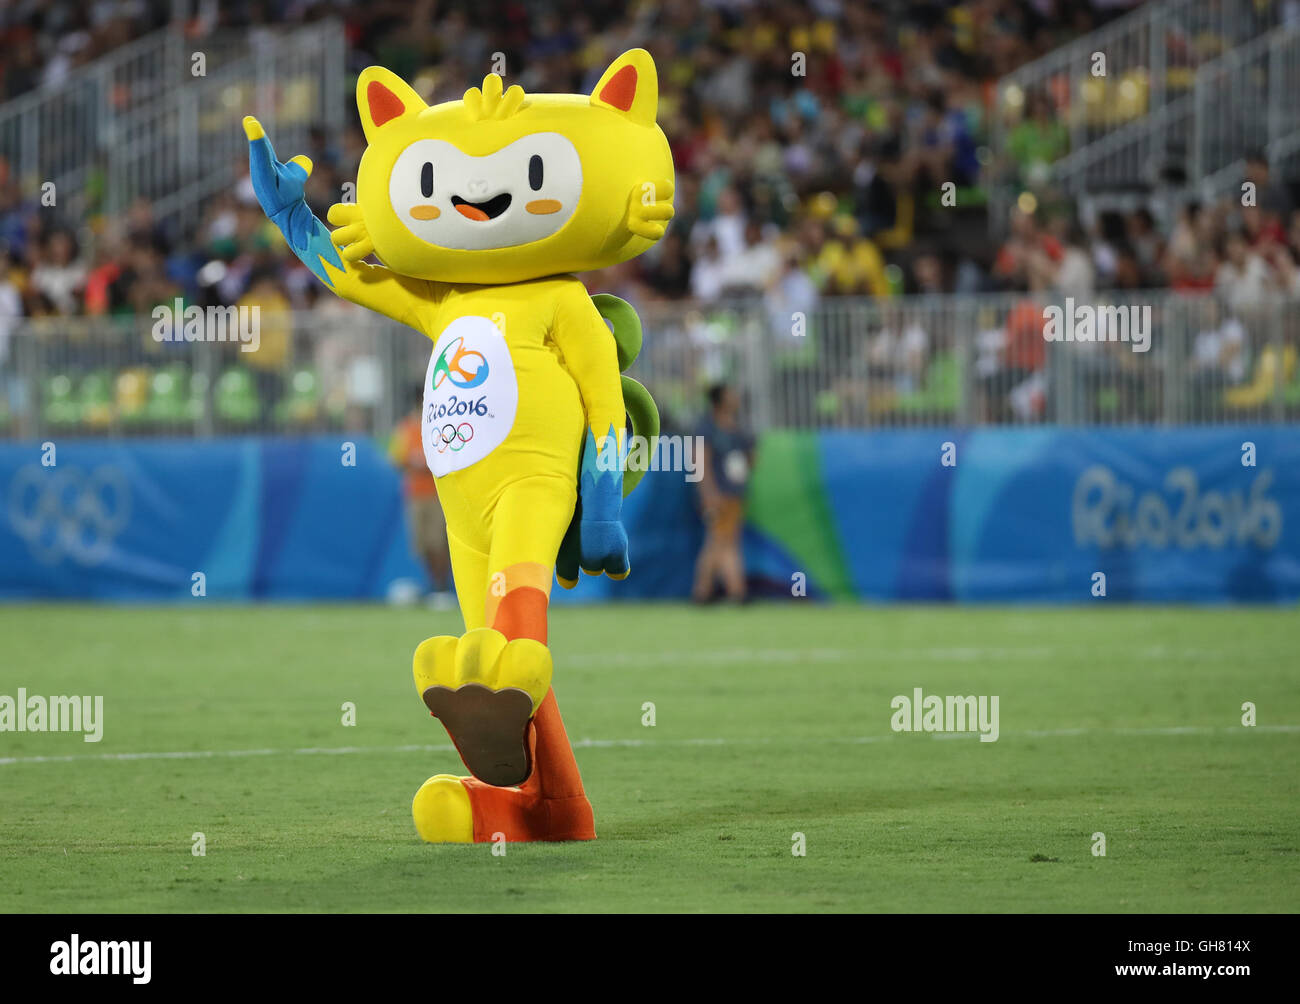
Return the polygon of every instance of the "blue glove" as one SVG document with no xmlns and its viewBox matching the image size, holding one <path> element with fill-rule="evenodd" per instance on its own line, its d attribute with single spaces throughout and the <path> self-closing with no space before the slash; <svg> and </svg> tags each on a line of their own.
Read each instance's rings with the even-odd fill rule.
<svg viewBox="0 0 1300 1004">
<path fill-rule="evenodd" d="M 627 456 L 627 446 L 619 444 L 612 426 L 604 440 L 605 450 L 599 452 L 593 433 L 588 430 L 580 468 L 577 528 L 577 549 L 578 563 L 582 570 L 592 575 L 606 574 L 615 579 L 623 579 L 629 574 L 628 539 L 621 518 L 623 472 Z M 560 555 L 571 561 L 572 543 L 566 539 L 567 548 L 562 545 Z M 564 580 L 558 573 L 570 571 L 557 563 L 557 576 Z"/>
<path fill-rule="evenodd" d="M 322 264 L 322 259 L 342 271 L 344 264 L 325 227 L 312 213 L 304 198 L 304 185 L 312 170 L 312 162 L 305 156 L 294 157 L 287 163 L 278 162 L 273 148 L 260 123 L 250 115 L 242 121 L 249 143 L 250 177 L 256 197 L 265 214 L 281 231 L 292 250 L 321 281 L 332 288 L 334 284 Z"/>
</svg>

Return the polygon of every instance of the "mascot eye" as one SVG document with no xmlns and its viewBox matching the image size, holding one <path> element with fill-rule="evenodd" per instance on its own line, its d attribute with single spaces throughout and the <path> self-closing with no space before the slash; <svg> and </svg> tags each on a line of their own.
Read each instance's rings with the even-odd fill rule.
<svg viewBox="0 0 1300 1004">
<path fill-rule="evenodd" d="M 533 155 L 530 159 L 529 164 L 529 183 L 532 190 L 536 191 L 541 189 L 543 182 L 543 162 L 541 157 L 537 155 Z"/>
<path fill-rule="evenodd" d="M 425 198 L 430 198 L 433 196 L 434 188 L 433 163 L 427 161 L 423 166 L 421 173 L 421 189 Z"/>
</svg>

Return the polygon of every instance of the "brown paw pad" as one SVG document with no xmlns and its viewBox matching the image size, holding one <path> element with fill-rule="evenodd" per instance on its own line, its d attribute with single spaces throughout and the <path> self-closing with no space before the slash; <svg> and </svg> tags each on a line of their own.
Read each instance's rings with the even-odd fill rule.
<svg viewBox="0 0 1300 1004">
<path fill-rule="evenodd" d="M 475 777 L 487 784 L 500 787 L 515 786 L 526 780 L 531 770 L 528 737 L 528 724 L 532 715 L 532 700 L 524 691 L 513 688 L 495 691 L 478 684 L 467 684 L 455 689 L 439 686 L 428 687 L 421 696 L 431 713 L 440 720 L 451 737 L 466 766 Z"/>
</svg>

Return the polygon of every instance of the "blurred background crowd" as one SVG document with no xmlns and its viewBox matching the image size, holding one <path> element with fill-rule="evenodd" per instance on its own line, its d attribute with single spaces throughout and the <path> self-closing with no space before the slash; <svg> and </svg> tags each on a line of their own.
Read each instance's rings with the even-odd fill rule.
<svg viewBox="0 0 1300 1004">
<path fill-rule="evenodd" d="M 1042 244 L 1053 262 L 1069 226 L 1042 218 L 994 261 L 975 241 L 948 241 L 958 214 L 982 215 L 991 86 L 1001 74 L 1117 13 L 1117 5 L 1003 0 L 894 4 L 871 2 L 652 2 L 446 3 L 404 2 L 222 3 L 187 27 L 196 45 L 209 33 L 333 16 L 346 20 L 351 72 L 377 62 L 407 78 L 430 101 L 455 99 L 503 53 L 507 77 L 530 91 L 587 92 L 613 56 L 633 44 L 651 48 L 660 72 L 660 123 L 671 140 L 677 171 L 677 220 L 655 251 L 601 277 L 602 288 L 646 298 L 716 300 L 735 294 L 764 294 L 795 310 L 822 295 L 892 296 L 900 293 L 1023 287 L 1044 278 L 1029 251 Z M 136 205 L 125 220 L 61 219 L 18 191 L 16 177 L 0 163 L 0 242 L 8 268 L 0 311 L 29 315 L 134 312 L 176 296 L 200 297 L 204 264 L 223 261 L 221 299 L 233 303 L 268 276 L 296 307 L 323 296 L 259 212 L 247 182 L 213 200 L 195 233 L 166 232 L 155 225 L 147 201 Z M 11 4 L 0 12 L 0 100 L 58 84 L 76 66 L 167 22 L 170 4 L 145 0 Z M 337 136 L 318 128 L 307 151 L 317 165 L 308 196 L 321 217 L 354 173 L 365 142 L 349 110 L 350 127 Z M 1093 233 L 1094 282 L 1135 282 L 1127 263 L 1162 266 L 1149 258 L 1162 238 L 1123 220 Z M 1064 152 L 1056 124 L 1029 117 L 1012 144 L 1025 163 Z M 1208 217 L 1196 231 L 1198 269 L 1219 252 Z M 956 207 L 940 203 L 940 185 L 954 184 Z"/>
<path fill-rule="evenodd" d="M 788 391 L 782 406 L 845 425 L 896 413 L 953 415 L 959 382 L 976 372 L 980 391 L 972 418 L 990 421 L 1051 418 L 1038 304 L 1044 299 L 1140 290 L 1214 291 L 1227 313 L 1208 306 L 1185 369 L 1188 380 L 1219 390 L 1247 382 L 1260 368 L 1244 316 L 1266 292 L 1300 293 L 1300 220 L 1291 188 L 1271 175 L 1262 152 L 1250 156 L 1247 172 L 1257 199 L 1175 204 L 1140 199 L 1128 208 L 1096 211 L 1053 190 L 1047 167 L 1070 152 L 1072 138 L 1057 95 L 1031 91 L 1012 109 L 997 92 L 999 77 L 1135 7 L 1129 0 L 550 0 L 546 2 L 268 0 L 199 5 L 183 29 L 195 50 L 222 34 L 268 30 L 330 18 L 346 24 L 348 76 L 375 62 L 396 71 L 431 102 L 456 99 L 499 60 L 507 78 L 532 92 L 587 92 L 618 53 L 637 44 L 654 52 L 660 79 L 659 121 L 671 142 L 677 173 L 675 222 L 650 253 L 586 279 L 590 289 L 619 294 L 645 312 L 676 303 L 705 311 L 741 301 L 756 303 L 775 328 L 835 297 L 858 297 L 882 309 L 839 335 L 823 324 L 818 386 Z M 161 220 L 147 198 L 112 216 L 99 210 L 93 185 L 68 210 L 48 211 L 0 159 L 0 363 L 7 319 L 146 314 L 159 303 L 257 305 L 263 313 L 264 349 L 247 361 L 256 371 L 291 381 L 292 311 L 346 311 L 296 260 L 258 207 L 242 163 L 239 183 L 206 199 L 187 224 Z M 0 8 L 0 100 L 52 89 L 78 66 L 171 21 L 173 5 L 163 0 L 19 1 Z M 320 218 L 354 177 L 365 140 L 350 106 L 340 128 L 312 127 L 306 148 L 279 151 L 313 158 L 308 200 Z M 1027 293 L 1024 309 L 958 325 L 885 307 L 904 294 Z M 1164 407 L 1150 374 L 1107 389 L 1112 413 L 1150 419 Z M 1008 219 L 989 219 L 995 184 L 1018 192 Z M 1136 366 L 1131 354 L 1109 351 L 1110 372 Z M 726 373 L 697 376 L 685 397 Z M 1209 52 L 1228 43 L 1200 36 L 1195 45 Z M 1272 392 L 1263 384 L 1244 400 L 1257 405 Z"/>
</svg>

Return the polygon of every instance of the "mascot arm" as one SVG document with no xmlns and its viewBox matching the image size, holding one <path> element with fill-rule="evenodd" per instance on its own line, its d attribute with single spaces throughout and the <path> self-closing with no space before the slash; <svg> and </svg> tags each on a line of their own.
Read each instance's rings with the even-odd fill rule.
<svg viewBox="0 0 1300 1004">
<path fill-rule="evenodd" d="M 582 397 L 587 420 L 579 474 L 577 518 L 574 522 L 580 568 L 591 575 L 608 574 L 613 578 L 625 578 L 629 571 L 627 535 L 621 521 L 622 485 L 628 449 L 621 378 L 614 338 L 581 283 L 574 279 L 557 302 L 552 336 Z M 560 577 L 562 585 L 573 585 L 567 574 Z"/>
<path fill-rule="evenodd" d="M 350 224 L 331 234 L 309 209 L 302 192 L 313 165 L 305 155 L 292 158 L 286 164 L 279 161 L 260 123 L 250 115 L 242 121 L 249 142 L 250 178 L 259 203 L 268 218 L 280 229 L 291 249 L 318 279 L 340 297 L 414 327 L 419 306 L 434 298 L 433 284 L 423 280 L 400 276 L 381 266 L 358 260 L 373 249 L 363 243 L 341 240 L 335 235 L 344 235 L 360 221 L 352 206 L 336 205 L 329 212 L 331 222 Z M 351 243 L 341 255 L 335 243 Z"/>
</svg>

